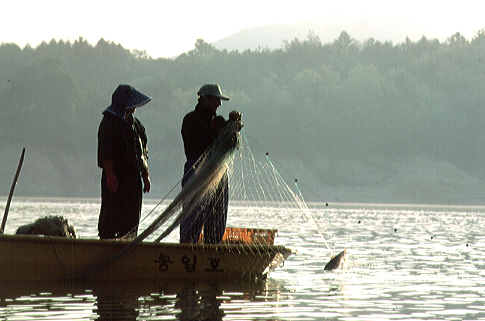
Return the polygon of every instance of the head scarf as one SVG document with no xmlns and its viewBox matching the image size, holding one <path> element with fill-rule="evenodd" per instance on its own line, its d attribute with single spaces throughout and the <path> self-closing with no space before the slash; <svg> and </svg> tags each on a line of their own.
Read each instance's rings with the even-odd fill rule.
<svg viewBox="0 0 485 321">
<path fill-rule="evenodd" d="M 110 106 L 103 111 L 103 114 L 108 112 L 117 116 L 124 119 L 126 114 L 126 110 L 132 108 L 140 107 L 150 102 L 152 98 L 138 91 L 134 88 L 128 85 L 119 85 L 116 89 L 112 95 L 112 102 Z"/>
</svg>

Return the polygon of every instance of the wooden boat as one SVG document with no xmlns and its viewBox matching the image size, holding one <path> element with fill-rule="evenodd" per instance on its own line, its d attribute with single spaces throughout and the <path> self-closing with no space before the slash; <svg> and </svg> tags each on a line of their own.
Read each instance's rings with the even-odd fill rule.
<svg viewBox="0 0 485 321">
<path fill-rule="evenodd" d="M 279 266 L 292 252 L 284 246 L 274 246 L 273 242 L 276 230 L 246 229 L 228 229 L 223 244 L 216 245 L 149 242 L 143 240 L 154 231 L 170 217 L 178 213 L 178 208 L 183 208 L 182 213 L 189 213 L 198 204 L 197 199 L 221 179 L 228 153 L 235 150 L 237 143 L 237 124 L 232 122 L 224 128 L 230 133 L 224 135 L 220 134 L 221 142 L 215 144 L 216 152 L 207 154 L 198 169 L 198 174 L 183 187 L 181 191 L 156 219 L 131 244 L 129 240 L 113 240 L 81 239 L 45 236 L 9 235 L 0 234 L 0 281 L 17 281 L 78 280 L 112 281 L 121 280 L 192 280 L 230 280 L 264 278 L 275 268 Z M 0 228 L 5 226 L 7 210 Z M 165 232 L 169 233 L 177 221 L 170 226 Z M 185 209 L 184 204 L 190 205 Z"/>
<path fill-rule="evenodd" d="M 0 281 L 10 281 L 19 280 L 38 281 L 81 278 L 87 280 L 101 280 L 105 281 L 122 280 L 143 280 L 204 279 L 227 280 L 264 278 L 275 268 L 279 266 L 293 252 L 285 247 L 273 245 L 271 237 L 274 237 L 274 230 L 258 230 L 248 233 L 246 228 L 245 232 L 246 242 L 232 230 L 224 244 L 219 245 L 142 242 L 111 262 L 99 268 L 93 268 L 125 247 L 129 241 L 67 238 L 44 236 L 0 235 Z M 254 238 L 266 236 L 267 244 L 254 244 Z M 252 235 L 253 239 L 248 241 L 248 235 Z"/>
</svg>

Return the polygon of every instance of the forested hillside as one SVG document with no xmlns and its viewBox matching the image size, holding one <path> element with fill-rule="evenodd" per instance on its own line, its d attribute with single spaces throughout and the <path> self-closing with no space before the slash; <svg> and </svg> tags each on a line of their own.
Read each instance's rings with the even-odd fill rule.
<svg viewBox="0 0 485 321">
<path fill-rule="evenodd" d="M 458 33 L 441 42 L 423 37 L 420 41 L 396 44 L 368 40 L 360 44 L 344 31 L 332 43 L 323 43 L 311 31 L 306 39 L 287 40 L 279 50 L 260 49 L 255 51 L 231 52 L 218 50 L 201 39 L 197 40 L 194 49 L 173 59 L 153 59 L 143 51 L 130 51 L 117 44 L 100 39 L 95 46 L 80 38 L 72 43 L 60 40 L 43 43 L 35 48 L 6 43 L 0 44 L 0 180 L 0 196 L 8 193 L 22 147 L 28 148 L 16 195 L 37 196 L 99 197 L 100 170 L 96 166 L 97 131 L 102 112 L 110 103 L 112 93 L 118 84 L 126 82 L 154 98 L 152 102 L 138 110 L 136 116 L 145 124 L 149 138 L 150 170 L 154 187 L 150 197 L 160 198 L 177 183 L 181 176 L 184 159 L 180 128 L 183 116 L 195 106 L 197 89 L 204 83 L 216 81 L 231 98 L 218 111 L 225 117 L 233 108 L 243 113 L 244 130 L 258 141 L 287 169 L 327 201 L 346 201 L 484 204 L 485 169 L 482 165 L 485 154 L 485 30 L 480 30 L 473 39 L 466 39 Z"/>
</svg>

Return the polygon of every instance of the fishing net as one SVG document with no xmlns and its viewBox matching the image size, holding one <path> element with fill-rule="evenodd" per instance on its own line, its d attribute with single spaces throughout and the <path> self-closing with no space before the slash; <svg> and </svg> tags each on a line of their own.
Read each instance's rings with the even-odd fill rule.
<svg viewBox="0 0 485 321">
<path fill-rule="evenodd" d="M 298 185 L 298 181 L 253 138 L 243 129 L 238 135 L 238 142 L 234 140 L 235 128 L 228 128 L 217 137 L 223 144 L 216 143 L 202 161 L 195 178 L 190 186 L 186 185 L 179 194 L 173 197 L 173 201 L 162 202 L 148 214 L 143 223 L 148 226 L 138 238 L 142 237 L 152 241 L 179 242 L 180 236 L 185 231 L 180 231 L 179 223 L 196 207 L 201 208 L 217 203 L 218 199 L 224 196 L 216 192 L 221 180 L 227 179 L 229 187 L 229 200 L 226 231 L 221 245 L 230 244 L 275 245 L 282 245 L 296 251 L 297 255 L 291 256 L 289 265 L 297 269 L 303 264 L 322 271 L 331 254 L 337 254 L 341 249 L 334 249 L 327 241 L 328 236 L 324 233 L 328 222 L 324 217 L 327 210 L 325 203 L 320 203 L 312 209 L 308 207 Z M 203 230 L 198 243 L 204 242 L 204 237 L 207 232 Z M 307 245 L 309 242 L 313 244 L 310 249 Z M 156 217 L 150 224 L 150 217 Z M 219 146 L 227 146 L 218 151 Z M 255 151 L 250 147 L 255 145 Z M 228 134 L 230 139 L 225 138 Z"/>
<path fill-rule="evenodd" d="M 145 239 L 157 241 L 179 242 L 179 236 L 185 231 L 178 231 L 180 222 L 190 214 L 195 208 L 204 209 L 216 203 L 222 198 L 227 196 L 220 192 L 220 182 L 227 179 L 229 199 L 226 234 L 224 235 L 223 244 L 246 243 L 265 245 L 279 244 L 283 245 L 296 244 L 291 239 L 300 233 L 295 227 L 311 229 L 323 240 L 320 224 L 314 220 L 298 188 L 290 188 L 271 160 L 268 152 L 254 154 L 252 150 L 244 130 L 239 134 L 235 133 L 235 127 L 226 126 L 225 130 L 221 132 L 214 145 L 202 159 L 194 176 L 174 198 L 164 207 L 163 202 L 147 215 L 146 220 L 151 216 L 156 217 L 151 222 L 136 239 Z M 285 235 L 285 243 L 278 242 L 277 235 Z M 204 235 L 208 231 L 202 231 L 198 242 L 204 242 Z"/>
</svg>

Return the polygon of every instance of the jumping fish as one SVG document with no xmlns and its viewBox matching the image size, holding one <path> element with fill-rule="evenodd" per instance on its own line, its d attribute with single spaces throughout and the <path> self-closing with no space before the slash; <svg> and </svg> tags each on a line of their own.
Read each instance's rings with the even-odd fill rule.
<svg viewBox="0 0 485 321">
<path fill-rule="evenodd" d="M 345 258 L 346 252 L 346 250 L 344 250 L 337 255 L 332 257 L 332 259 L 328 262 L 324 268 L 325 271 L 331 271 L 337 269 Z"/>
</svg>

